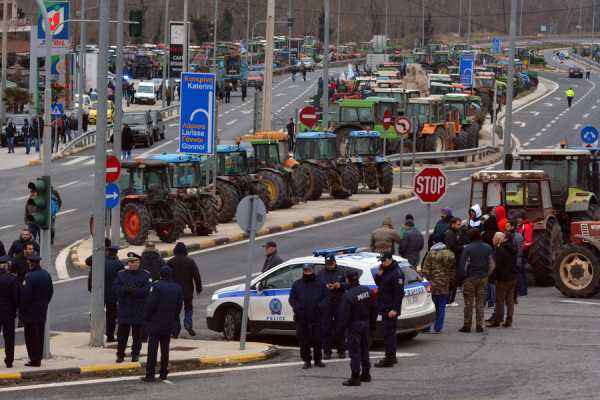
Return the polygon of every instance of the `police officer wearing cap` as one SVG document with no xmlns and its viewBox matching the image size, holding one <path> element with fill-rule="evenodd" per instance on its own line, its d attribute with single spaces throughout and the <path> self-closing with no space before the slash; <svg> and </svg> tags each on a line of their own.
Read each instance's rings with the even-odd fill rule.
<svg viewBox="0 0 600 400">
<path fill-rule="evenodd" d="M 348 289 L 343 296 L 340 307 L 340 319 L 338 327 L 340 331 L 348 330 L 348 348 L 350 355 L 351 378 L 341 383 L 345 386 L 360 386 L 361 382 L 371 382 L 369 352 L 370 332 L 374 329 L 377 317 L 375 306 L 369 287 L 359 284 L 359 272 L 351 269 L 347 273 L 347 281 Z"/>
<path fill-rule="evenodd" d="M 13 364 L 14 358 L 15 324 L 16 313 L 19 301 L 19 282 L 16 276 L 8 272 L 10 257 L 5 255 L 0 257 L 0 331 L 2 331 L 4 341 L 5 355 L 4 362 L 7 368 L 11 368 Z"/>
<path fill-rule="evenodd" d="M 321 327 L 323 351 L 325 359 L 331 359 L 333 344 L 336 346 L 339 358 L 345 358 L 345 334 L 343 330 L 336 333 L 336 327 L 339 317 L 339 308 L 342 298 L 347 287 L 346 278 L 346 268 L 337 265 L 335 256 L 330 255 L 325 257 L 325 267 L 319 272 L 318 277 L 328 290 L 326 300 L 323 307 Z"/>
<path fill-rule="evenodd" d="M 145 302 L 151 286 L 151 275 L 146 271 L 140 268 L 140 263 L 141 257 L 133 252 L 127 254 L 127 265 L 126 269 L 119 271 L 113 285 L 113 290 L 117 299 L 117 318 L 118 322 L 117 335 L 117 363 L 123 362 L 125 357 L 125 352 L 130 330 L 132 335 L 132 362 L 138 362 L 142 345 L 143 323 L 143 317 Z"/>
<path fill-rule="evenodd" d="M 377 304 L 378 313 L 382 315 L 382 328 L 385 346 L 385 358 L 381 360 L 374 366 L 388 368 L 397 363 L 396 353 L 397 349 L 397 319 L 400 315 L 402 302 L 404 295 L 404 274 L 395 260 L 391 252 L 383 252 L 379 259 L 381 262 L 380 267 L 374 278 L 378 287 Z"/>
<path fill-rule="evenodd" d="M 313 352 L 314 364 L 317 367 L 325 367 L 322 361 L 322 353 L 320 331 L 320 317 L 327 295 L 327 290 L 324 284 L 315 276 L 313 264 L 305 264 L 303 267 L 303 276 L 292 285 L 291 291 L 289 297 L 289 302 L 293 310 L 297 337 L 300 347 L 300 355 L 304 362 L 303 369 L 311 368 L 311 348 Z"/>
<path fill-rule="evenodd" d="M 30 361 L 24 365 L 34 367 L 40 367 L 43 356 L 44 334 L 44 328 L 47 314 L 48 306 L 53 296 L 53 284 L 50 274 L 42 268 L 40 264 L 41 258 L 36 255 L 29 256 L 29 271 L 26 275 L 21 288 L 20 293 L 19 319 L 24 323 L 24 334 L 27 351 Z"/>
</svg>

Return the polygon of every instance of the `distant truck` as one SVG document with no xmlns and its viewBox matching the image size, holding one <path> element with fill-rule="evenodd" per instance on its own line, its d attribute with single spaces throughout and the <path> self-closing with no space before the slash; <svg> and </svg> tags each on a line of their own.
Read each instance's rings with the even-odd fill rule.
<svg viewBox="0 0 600 400">
<path fill-rule="evenodd" d="M 240 81 L 248 80 L 248 65 L 245 59 L 238 53 L 231 53 L 225 55 L 217 61 L 218 65 L 219 73 L 218 79 L 221 84 L 230 82 L 233 84 L 234 90 L 237 90 Z"/>
<path fill-rule="evenodd" d="M 379 65 L 381 65 L 390 61 L 390 57 L 389 54 L 368 53 L 366 59 L 366 65 L 373 71 L 375 71 Z"/>
</svg>

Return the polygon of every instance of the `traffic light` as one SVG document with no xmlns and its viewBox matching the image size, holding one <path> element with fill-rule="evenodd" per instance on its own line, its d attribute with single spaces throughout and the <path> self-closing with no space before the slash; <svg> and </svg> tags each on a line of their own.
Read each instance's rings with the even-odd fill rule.
<svg viewBox="0 0 600 400">
<path fill-rule="evenodd" d="M 51 223 L 51 184 L 49 176 L 43 176 L 28 184 L 28 188 L 31 194 L 27 202 L 26 212 L 28 221 L 37 225 L 43 230 L 47 230 L 50 229 Z"/>
</svg>

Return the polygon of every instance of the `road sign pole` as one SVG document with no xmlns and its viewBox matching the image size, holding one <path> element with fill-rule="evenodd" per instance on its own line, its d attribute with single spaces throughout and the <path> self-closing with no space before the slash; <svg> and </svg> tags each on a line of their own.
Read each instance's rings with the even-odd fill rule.
<svg viewBox="0 0 600 400">
<path fill-rule="evenodd" d="M 400 134 L 400 154 L 399 173 L 399 187 L 402 188 L 403 186 L 403 163 L 404 143 L 404 136 Z"/>
<path fill-rule="evenodd" d="M 273 64 L 274 50 L 275 0 L 268 0 L 267 7 L 266 34 L 265 59 L 264 76 L 264 91 L 262 101 L 261 129 L 264 131 L 271 131 L 272 111 L 272 100 Z"/>
<path fill-rule="evenodd" d="M 516 26 L 517 0 L 511 0 L 511 6 L 510 25 L 508 65 L 507 84 L 507 96 L 505 112 L 505 124 L 503 138 L 503 156 L 506 164 L 507 156 L 511 153 L 512 143 L 512 114 L 513 110 L 514 70 L 515 63 L 514 62 L 515 54 Z"/>
<path fill-rule="evenodd" d="M 165 0 L 164 31 L 164 47 L 165 55 L 163 69 L 162 85 L 161 98 L 161 102 L 162 108 L 166 108 L 166 82 L 168 74 L 169 60 L 170 56 L 169 43 L 170 45 L 169 32 L 169 0 Z"/>
<path fill-rule="evenodd" d="M 415 176 L 416 160 L 416 133 L 418 124 L 413 123 L 417 121 L 413 121 L 412 127 L 413 127 L 412 148 L 412 172 L 411 181 L 414 181 Z"/>
<path fill-rule="evenodd" d="M 430 234 L 431 218 L 431 204 L 427 204 L 426 207 L 426 242 L 424 243 L 429 243 Z"/>
<path fill-rule="evenodd" d="M 248 223 L 250 227 L 249 232 L 248 254 L 247 263 L 248 270 L 245 281 L 244 302 L 240 338 L 240 350 L 245 350 L 246 346 L 247 326 L 248 313 L 249 303 L 251 278 L 253 270 L 253 262 L 256 230 L 255 223 L 256 205 L 258 196 L 255 195 L 249 196 L 251 204 L 251 211 L 249 214 L 249 219 Z"/>
<path fill-rule="evenodd" d="M 113 131 L 113 154 L 120 160 L 122 151 L 121 142 L 123 108 L 123 46 L 124 6 L 124 0 L 117 0 L 117 15 L 118 21 L 117 26 L 116 71 L 115 106 L 116 107 L 115 120 Z M 118 244 L 120 240 L 120 209 L 116 207 L 111 210 L 110 237 L 113 244 Z"/>
<path fill-rule="evenodd" d="M 330 17 L 330 0 L 324 0 L 324 33 L 323 56 L 323 90 L 321 102 L 322 104 L 322 129 L 327 130 L 329 126 L 329 94 L 328 96 L 329 88 L 329 47 L 330 41 L 329 37 Z"/>
<path fill-rule="evenodd" d="M 85 85 L 86 79 L 85 75 L 86 51 L 86 22 L 82 22 L 85 20 L 85 0 L 80 0 L 80 18 L 83 20 L 80 24 L 80 45 L 79 58 L 78 95 L 79 99 L 78 104 L 78 136 L 83 135 L 83 96 L 85 92 Z"/>
</svg>

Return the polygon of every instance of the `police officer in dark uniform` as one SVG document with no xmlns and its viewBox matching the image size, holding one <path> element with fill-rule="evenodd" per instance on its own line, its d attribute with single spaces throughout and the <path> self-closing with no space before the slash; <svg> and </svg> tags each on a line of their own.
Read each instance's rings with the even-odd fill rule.
<svg viewBox="0 0 600 400">
<path fill-rule="evenodd" d="M 363 285 L 359 285 L 359 275 L 358 271 L 350 269 L 347 273 L 347 284 L 349 288 L 343 296 L 340 308 L 340 322 L 338 328 L 341 331 L 348 329 L 348 347 L 350 355 L 351 378 L 341 383 L 345 386 L 360 386 L 361 382 L 371 382 L 369 352 L 369 339 L 371 331 L 375 328 L 377 314 L 374 301 L 372 297 L 369 287 Z"/>
<path fill-rule="evenodd" d="M 130 330 L 133 338 L 132 347 L 132 362 L 138 362 L 142 345 L 144 306 L 152 282 L 150 273 L 140 268 L 140 263 L 141 257 L 133 252 L 127 253 L 127 268 L 118 272 L 117 277 L 113 284 L 113 291 L 117 297 L 117 318 L 118 322 L 117 335 L 117 357 L 116 362 L 120 363 L 124 361 L 125 353 Z"/>
<path fill-rule="evenodd" d="M 296 331 L 297 337 L 300 347 L 300 353 L 304 363 L 303 369 L 311 368 L 311 347 L 313 351 L 314 365 L 317 367 L 326 367 L 322 362 L 322 357 L 320 325 L 320 314 L 327 296 L 327 290 L 325 286 L 316 276 L 314 272 L 314 266 L 306 263 L 303 267 L 303 276 L 293 284 L 291 290 L 289 298 L 289 302 L 294 312 L 294 320 L 296 324 Z"/>
<path fill-rule="evenodd" d="M 5 355 L 4 361 L 7 368 L 12 368 L 14 358 L 15 324 L 16 313 L 19 302 L 19 282 L 16 276 L 8 272 L 10 257 L 5 255 L 0 258 L 0 331 L 2 331 L 4 341 Z"/>
<path fill-rule="evenodd" d="M 53 296 L 53 284 L 50 274 L 42 268 L 40 264 L 41 258 L 36 255 L 29 256 L 29 271 L 26 275 L 21 288 L 20 293 L 19 319 L 23 322 L 26 347 L 30 361 L 24 365 L 32 367 L 40 367 L 43 355 L 44 335 L 44 330 L 48 306 Z"/>
<path fill-rule="evenodd" d="M 382 317 L 382 327 L 386 354 L 385 358 L 381 360 L 374 366 L 388 368 L 397 363 L 396 353 L 397 349 L 397 320 L 400 315 L 402 302 L 404 295 L 404 274 L 395 260 L 391 252 L 383 252 L 379 259 L 381 262 L 379 270 L 374 278 L 378 286 L 377 305 L 378 312 Z"/>
<path fill-rule="evenodd" d="M 171 333 L 180 314 L 183 304 L 183 296 L 181 286 L 172 280 L 172 272 L 171 268 L 167 266 L 162 266 L 160 273 L 160 280 L 156 281 L 150 289 L 150 293 L 146 301 L 144 316 L 145 324 L 145 329 L 149 336 L 148 343 L 148 352 L 146 370 L 146 375 L 142 380 L 146 382 L 151 382 L 155 380 L 155 371 L 157 358 L 158 347 L 160 343 L 161 356 L 160 371 L 159 375 L 161 380 L 166 380 L 168 372 L 169 352 Z"/>
<path fill-rule="evenodd" d="M 332 349 L 335 341 L 339 358 L 345 358 L 345 335 L 344 331 L 336 332 L 336 325 L 338 325 L 339 313 L 339 306 L 347 286 L 346 279 L 346 268 L 337 265 L 335 255 L 325 257 L 325 268 L 318 273 L 318 277 L 328 290 L 326 301 L 323 308 L 321 325 L 323 352 L 325 359 L 331 359 Z"/>
</svg>

